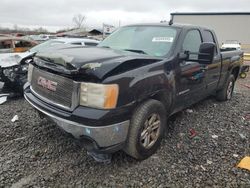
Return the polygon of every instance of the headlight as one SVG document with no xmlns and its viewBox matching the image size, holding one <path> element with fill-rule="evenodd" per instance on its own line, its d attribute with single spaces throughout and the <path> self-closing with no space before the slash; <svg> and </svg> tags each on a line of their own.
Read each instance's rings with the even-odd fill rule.
<svg viewBox="0 0 250 188">
<path fill-rule="evenodd" d="M 80 100 L 80 105 L 85 106 L 96 108 L 105 109 L 111 109 L 116 107 L 118 98 L 119 90 L 119 88 L 117 84 L 104 85 L 104 84 L 85 83 L 81 83 Z"/>
<path fill-rule="evenodd" d="M 31 83 L 32 75 L 34 66 L 31 64 L 29 64 L 28 69 L 28 82 Z"/>
</svg>

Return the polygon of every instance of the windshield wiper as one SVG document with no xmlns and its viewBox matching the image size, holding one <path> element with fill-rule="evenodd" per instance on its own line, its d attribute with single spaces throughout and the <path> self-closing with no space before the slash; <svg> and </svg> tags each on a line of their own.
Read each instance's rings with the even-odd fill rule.
<svg viewBox="0 0 250 188">
<path fill-rule="evenodd" d="M 142 50 L 132 49 L 122 49 L 125 51 L 129 51 L 142 54 L 146 54 L 147 56 L 147 53 L 146 52 Z"/>
<path fill-rule="evenodd" d="M 106 48 L 111 48 L 108 46 L 101 46 L 99 47 Z"/>
</svg>

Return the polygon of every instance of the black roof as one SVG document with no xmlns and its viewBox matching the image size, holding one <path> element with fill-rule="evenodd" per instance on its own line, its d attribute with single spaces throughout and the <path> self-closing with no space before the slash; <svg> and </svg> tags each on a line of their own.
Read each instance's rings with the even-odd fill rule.
<svg viewBox="0 0 250 188">
<path fill-rule="evenodd" d="M 169 22 L 164 22 L 160 23 L 146 23 L 132 24 L 126 25 L 122 27 L 138 26 L 158 26 L 178 28 L 187 28 L 185 29 L 194 28 L 198 28 L 209 29 L 207 28 L 202 26 L 202 27 L 197 25 L 189 24 L 178 23 L 174 23 L 170 25 L 169 26 Z"/>
<path fill-rule="evenodd" d="M 170 14 L 173 16 L 176 15 L 250 15 L 250 12 L 175 12 Z"/>
<path fill-rule="evenodd" d="M 165 21 L 167 22 L 163 22 L 159 23 L 161 22 L 157 23 L 159 22 L 149 23 L 141 23 L 125 25 L 124 27 L 135 26 L 168 26 L 183 27 L 187 27 L 196 26 L 191 24 L 174 23 L 171 25 L 169 25 L 169 22 Z"/>
</svg>

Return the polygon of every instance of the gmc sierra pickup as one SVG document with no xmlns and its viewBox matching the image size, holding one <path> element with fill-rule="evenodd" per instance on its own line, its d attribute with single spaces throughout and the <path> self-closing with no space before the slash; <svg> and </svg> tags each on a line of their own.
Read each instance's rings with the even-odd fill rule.
<svg viewBox="0 0 250 188">
<path fill-rule="evenodd" d="M 38 53 L 29 66 L 28 81 L 24 87 L 24 94 L 27 101 L 42 114 L 51 119 L 65 131 L 80 139 L 88 151 L 103 154 L 123 150 L 129 155 L 139 160 L 145 159 L 153 154 L 159 146 L 165 130 L 168 117 L 177 112 L 211 95 L 215 95 L 218 100 L 223 101 L 230 100 L 232 96 L 235 82 L 238 77 L 243 61 L 243 51 L 221 52 L 215 34 L 212 30 L 196 26 L 160 23 L 158 24 L 130 25 L 119 28 L 96 47 L 73 47 L 52 51 L 48 53 Z"/>
</svg>

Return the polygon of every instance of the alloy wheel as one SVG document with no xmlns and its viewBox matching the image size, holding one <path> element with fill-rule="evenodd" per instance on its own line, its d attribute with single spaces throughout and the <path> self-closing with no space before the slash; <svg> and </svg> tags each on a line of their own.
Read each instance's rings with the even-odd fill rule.
<svg viewBox="0 0 250 188">
<path fill-rule="evenodd" d="M 160 116 L 158 114 L 154 113 L 155 114 L 150 115 L 148 119 L 145 121 L 143 130 L 142 130 L 140 138 L 141 143 L 144 148 L 148 149 L 152 147 L 158 139 L 160 134 L 160 129 L 161 123 Z"/>
<path fill-rule="evenodd" d="M 227 99 L 230 100 L 232 96 L 233 88 L 233 83 L 231 80 L 228 85 L 227 92 Z"/>
</svg>

